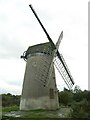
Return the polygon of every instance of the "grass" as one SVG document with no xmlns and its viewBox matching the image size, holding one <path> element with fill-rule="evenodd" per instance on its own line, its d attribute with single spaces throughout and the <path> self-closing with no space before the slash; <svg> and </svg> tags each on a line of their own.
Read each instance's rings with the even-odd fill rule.
<svg viewBox="0 0 90 120">
<path fill-rule="evenodd" d="M 50 113 L 52 117 L 53 113 L 54 112 L 56 111 L 52 111 L 48 110 L 49 111 L 42 109 L 35 109 L 37 110 L 33 110 L 27 111 L 27 114 L 23 115 L 22 118 L 51 118 L 50 115 Z"/>
<path fill-rule="evenodd" d="M 60 118 L 58 115 L 61 110 L 60 109 L 58 110 L 47 110 L 49 111 L 41 109 L 36 109 L 38 110 L 32 110 L 28 111 L 28 114 L 23 115 L 22 118 Z M 62 109 L 62 108 L 61 107 L 61 109 Z M 66 110 L 65 109 L 65 111 L 66 111 Z M 65 116 L 66 116 L 66 115 L 65 114 Z"/>
<path fill-rule="evenodd" d="M 34 110 L 29 110 L 29 112 L 44 112 L 48 110 L 40 109 L 36 109 Z"/>
<path fill-rule="evenodd" d="M 15 106 L 17 105 L 13 106 L 5 107 L 2 108 L 2 112 L 6 112 L 17 111 L 19 110 L 19 106 Z"/>
<path fill-rule="evenodd" d="M 40 114 L 34 113 L 26 115 L 25 115 L 20 118 L 48 118 L 48 116 L 47 115 L 43 113 L 44 114 L 38 113 Z"/>
<path fill-rule="evenodd" d="M 53 111 L 50 110 L 46 111 L 48 110 L 39 109 L 27 111 L 19 111 L 19 106 L 12 106 L 8 107 L 3 107 L 2 112 L 3 114 L 3 118 L 15 118 L 15 116 L 12 116 L 13 113 L 12 112 L 17 111 L 15 112 L 16 116 L 18 114 L 21 116 L 17 118 L 60 118 L 59 114 L 63 114 L 66 118 L 68 116 L 70 109 L 71 108 L 65 108 L 67 107 L 63 108 L 65 107 L 60 107 L 60 109 L 58 110 L 51 110 Z M 11 112 L 11 116 L 5 116 L 5 114 L 9 114 Z"/>
</svg>

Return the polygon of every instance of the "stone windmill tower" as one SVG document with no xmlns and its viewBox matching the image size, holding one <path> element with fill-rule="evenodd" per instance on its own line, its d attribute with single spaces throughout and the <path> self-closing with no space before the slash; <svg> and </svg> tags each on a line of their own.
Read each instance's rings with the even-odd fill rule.
<svg viewBox="0 0 90 120">
<path fill-rule="evenodd" d="M 54 110 L 59 108 L 58 95 L 58 89 L 57 89 L 55 73 L 54 66 L 54 64 L 63 78 L 69 89 L 71 89 L 74 84 L 74 82 L 69 70 L 64 60 L 63 56 L 59 53 L 58 49 L 60 44 L 60 42 L 63 36 L 63 32 L 62 31 L 56 44 L 57 45 L 55 45 L 44 27 L 41 22 L 31 5 L 30 6 L 30 7 L 35 16 L 43 29 L 45 33 L 46 34 L 49 41 L 45 43 L 32 46 L 31 46 L 24 52 L 23 56 L 21 56 L 26 62 L 26 68 L 24 78 L 22 93 L 20 104 L 20 110 L 26 110 L 41 109 L 45 109 Z"/>
</svg>

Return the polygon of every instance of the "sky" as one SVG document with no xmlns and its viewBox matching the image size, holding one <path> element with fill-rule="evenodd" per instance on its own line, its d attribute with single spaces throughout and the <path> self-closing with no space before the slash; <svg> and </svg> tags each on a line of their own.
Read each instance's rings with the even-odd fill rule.
<svg viewBox="0 0 90 120">
<path fill-rule="evenodd" d="M 48 40 L 41 27 L 37 21 L 31 10 L 28 4 L 32 4 L 33 7 L 37 13 L 43 24 L 48 32 L 54 43 L 56 43 L 60 34 L 60 33 L 63 29 L 63 38 L 60 45 L 59 51 L 63 56 L 66 62 L 75 82 L 75 84 L 73 88 L 74 90 L 75 85 L 79 85 L 82 90 L 88 90 L 88 1 L 86 0 L 52 0 L 0 0 L 0 94 L 2 93 L 21 94 L 25 70 L 26 62 L 22 59 L 20 57 L 23 53 L 30 46 L 46 42 L 48 42 Z M 56 78 L 57 86 L 59 90 L 63 89 L 66 86 L 63 80 L 59 74 L 56 69 Z"/>
</svg>

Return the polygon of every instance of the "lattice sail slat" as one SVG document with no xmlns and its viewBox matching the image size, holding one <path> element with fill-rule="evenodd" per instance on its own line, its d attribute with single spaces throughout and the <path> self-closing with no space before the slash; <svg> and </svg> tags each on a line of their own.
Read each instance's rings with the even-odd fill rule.
<svg viewBox="0 0 90 120">
<path fill-rule="evenodd" d="M 73 87 L 74 84 L 73 78 L 62 55 L 60 54 L 60 58 L 57 56 L 54 58 L 54 64 L 55 64 L 55 66 L 60 74 L 61 74 L 62 77 L 64 80 L 65 83 L 67 84 L 68 87 L 70 90 Z M 63 63 L 62 63 L 63 60 Z M 62 59 L 60 60 L 60 59 Z M 63 65 L 64 64 L 64 65 Z"/>
</svg>

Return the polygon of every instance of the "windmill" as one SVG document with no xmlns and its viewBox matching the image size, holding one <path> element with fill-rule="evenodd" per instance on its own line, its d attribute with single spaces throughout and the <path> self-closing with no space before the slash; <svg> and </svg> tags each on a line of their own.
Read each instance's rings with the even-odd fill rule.
<svg viewBox="0 0 90 120">
<path fill-rule="evenodd" d="M 59 48 L 60 43 L 63 37 L 63 30 L 61 33 L 56 44 L 56 46 L 54 43 L 47 32 L 37 15 L 32 6 L 33 5 L 29 5 L 31 9 L 38 21 L 45 33 L 49 41 L 49 42 L 44 43 L 31 46 L 25 51 L 21 57 L 22 58 L 26 61 L 26 68 L 24 78 L 22 93 L 20 104 L 20 110 L 24 110 L 41 109 L 51 109 L 49 110 L 57 109 L 59 108 L 58 95 L 58 91 L 56 83 L 55 71 L 54 66 L 55 65 L 58 71 L 61 75 L 62 77 L 69 89 L 71 89 L 74 84 L 74 82 L 70 72 L 62 55 L 63 54 L 60 54 L 58 50 Z"/>
</svg>

